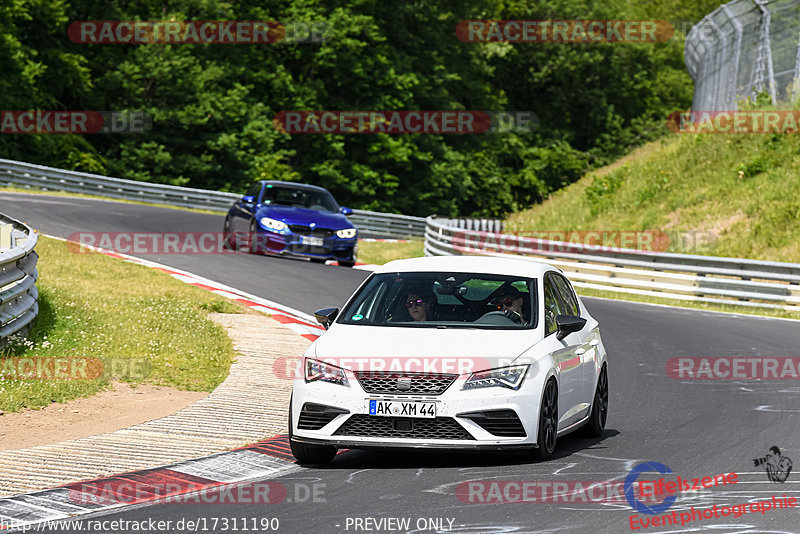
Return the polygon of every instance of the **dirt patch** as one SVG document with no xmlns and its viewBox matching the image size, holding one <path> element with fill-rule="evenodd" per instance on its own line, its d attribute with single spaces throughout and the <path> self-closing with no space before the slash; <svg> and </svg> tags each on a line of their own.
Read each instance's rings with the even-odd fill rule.
<svg viewBox="0 0 800 534">
<path fill-rule="evenodd" d="M 110 432 L 169 415 L 208 396 L 208 392 L 192 392 L 150 385 L 140 385 L 134 389 L 126 383 L 114 382 L 113 388 L 88 398 L 79 399 L 66 403 L 56 403 L 39 410 L 28 410 L 0 415 L 0 450 L 18 449 L 50 444 Z"/>
</svg>

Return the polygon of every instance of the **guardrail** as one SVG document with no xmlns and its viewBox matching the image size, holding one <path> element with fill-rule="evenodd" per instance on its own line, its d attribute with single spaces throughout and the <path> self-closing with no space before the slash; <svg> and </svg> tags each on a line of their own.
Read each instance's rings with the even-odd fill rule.
<svg viewBox="0 0 800 534">
<path fill-rule="evenodd" d="M 800 264 L 670 253 L 663 253 L 611 247 L 600 247 L 574 243 L 559 242 L 504 234 L 492 234 L 485 232 L 458 228 L 453 220 L 429 217 L 426 226 L 424 251 L 426 255 L 486 254 L 496 256 L 509 256 L 510 249 L 523 257 L 546 261 L 568 274 L 575 286 L 594 289 L 675 299 L 718 303 L 741 306 L 800 310 Z"/>
<path fill-rule="evenodd" d="M 38 294 L 35 283 L 38 278 L 37 262 L 38 256 L 34 249 L 38 239 L 37 234 L 27 225 L 0 213 L 0 347 L 11 334 L 24 334 L 38 315 Z"/>
<path fill-rule="evenodd" d="M 0 183 L 47 190 L 100 195 L 112 198 L 156 203 L 182 207 L 204 209 L 223 212 L 228 210 L 241 195 L 233 193 L 175 186 L 108 177 L 100 175 L 77 172 L 10 160 L 0 159 Z M 363 237 L 384 237 L 393 238 L 420 237 L 424 236 L 425 218 L 363 210 L 353 210 L 353 215 L 349 217 Z"/>
</svg>

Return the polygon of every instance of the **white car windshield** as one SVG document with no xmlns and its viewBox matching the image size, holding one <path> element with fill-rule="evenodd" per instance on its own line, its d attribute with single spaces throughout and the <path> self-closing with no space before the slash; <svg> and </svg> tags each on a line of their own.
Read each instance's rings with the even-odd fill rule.
<svg viewBox="0 0 800 534">
<path fill-rule="evenodd" d="M 418 327 L 423 328 L 443 328 L 528 329 L 537 327 L 536 279 L 484 273 L 399 272 L 373 275 L 341 313 L 337 322 L 354 325 Z"/>
</svg>

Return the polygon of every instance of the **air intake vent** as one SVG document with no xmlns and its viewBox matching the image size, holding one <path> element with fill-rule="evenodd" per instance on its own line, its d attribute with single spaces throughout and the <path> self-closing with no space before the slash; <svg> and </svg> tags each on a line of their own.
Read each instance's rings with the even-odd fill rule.
<svg viewBox="0 0 800 534">
<path fill-rule="evenodd" d="M 527 437 L 525 429 L 516 413 L 512 410 L 508 409 L 497 410 L 481 411 L 458 414 L 457 417 L 469 419 L 491 434 L 501 437 Z"/>
<path fill-rule="evenodd" d="M 319 430 L 334 419 L 339 415 L 349 413 L 348 410 L 312 403 L 305 403 L 302 407 L 298 423 L 298 429 L 307 430 Z"/>
<path fill-rule="evenodd" d="M 413 439 L 444 440 L 475 440 L 457 421 L 449 417 L 438 417 L 434 419 L 419 419 L 372 416 L 363 414 L 354 414 L 333 434 L 337 435 L 367 437 L 393 437 Z"/>
</svg>

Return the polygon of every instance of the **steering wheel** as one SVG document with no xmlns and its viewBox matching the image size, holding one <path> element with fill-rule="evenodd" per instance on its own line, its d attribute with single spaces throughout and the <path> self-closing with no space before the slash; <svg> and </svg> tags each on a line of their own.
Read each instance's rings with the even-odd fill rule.
<svg viewBox="0 0 800 534">
<path fill-rule="evenodd" d="M 479 318 L 476 322 L 481 322 L 488 317 L 492 323 L 491 319 L 503 317 L 507 320 L 517 324 L 522 324 L 522 319 L 520 315 L 515 312 L 511 310 L 502 311 L 498 310 L 494 310 L 485 314 Z"/>
</svg>

